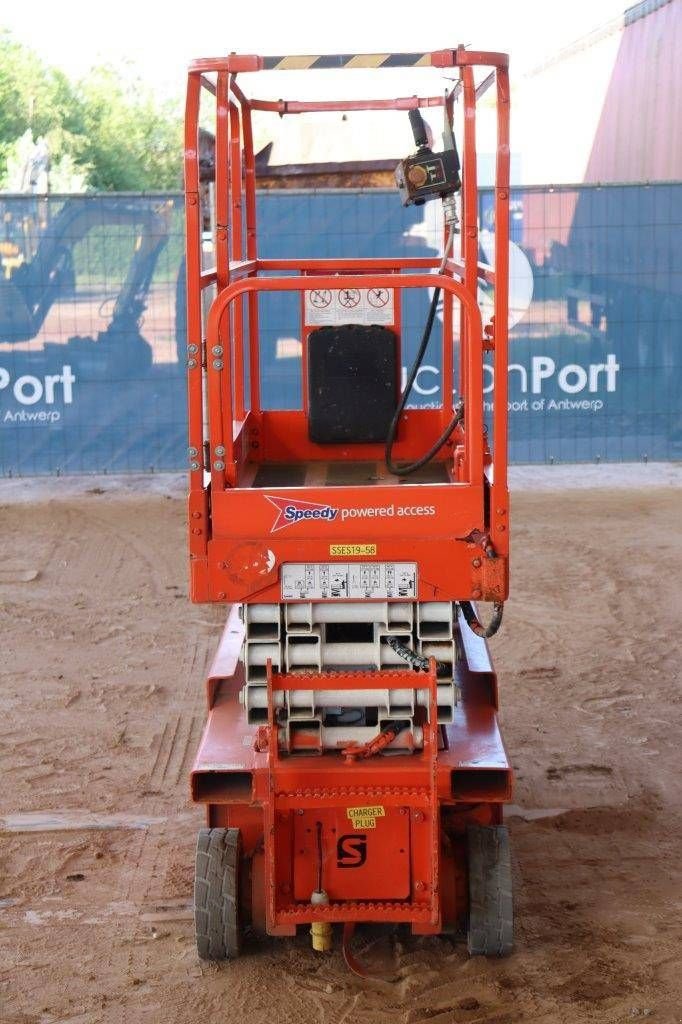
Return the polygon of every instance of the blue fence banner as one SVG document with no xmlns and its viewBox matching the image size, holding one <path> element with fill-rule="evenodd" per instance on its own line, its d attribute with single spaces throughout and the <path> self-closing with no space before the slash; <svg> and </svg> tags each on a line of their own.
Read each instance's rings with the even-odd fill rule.
<svg viewBox="0 0 682 1024">
<path fill-rule="evenodd" d="M 178 470 L 186 466 L 185 324 L 182 196 L 167 193 L 155 195 L 0 196 L 0 471 L 4 476 Z M 682 449 L 682 183 L 516 189 L 511 196 L 509 413 L 511 461 L 528 463 L 679 459 Z M 439 203 L 403 210 L 394 191 L 285 191 L 260 192 L 258 197 L 259 253 L 262 257 L 371 257 L 439 253 Z M 301 405 L 300 301 L 295 293 L 270 294 L 259 298 L 262 401 L 265 408 L 295 408 Z M 438 405 L 442 396 L 439 320 L 412 393 L 412 405 Z M 431 299 L 427 289 L 402 293 L 403 363 L 410 366 Z M 493 193 L 480 191 L 480 260 L 491 262 L 495 244 Z M 485 411 L 491 412 L 494 367 L 484 360 Z M 492 313 L 492 289 L 483 284 L 478 295 L 485 314 Z"/>
</svg>

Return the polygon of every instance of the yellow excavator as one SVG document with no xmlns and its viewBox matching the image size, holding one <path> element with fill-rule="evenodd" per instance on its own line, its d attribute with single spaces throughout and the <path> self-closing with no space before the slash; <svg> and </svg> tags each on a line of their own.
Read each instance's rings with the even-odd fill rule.
<svg viewBox="0 0 682 1024">
<path fill-rule="evenodd" d="M 112 196 L 108 197 L 87 197 L 68 200 L 41 235 L 31 260 L 15 261 L 9 276 L 0 278 L 0 341 L 12 345 L 33 339 L 42 327 L 54 303 L 75 288 L 73 249 L 94 227 L 111 226 L 129 225 L 135 243 L 125 278 L 115 300 L 109 324 L 96 338 L 72 337 L 66 345 L 82 350 L 87 345 L 103 372 L 138 373 L 152 367 L 152 350 L 140 332 L 141 320 L 147 305 L 149 289 L 159 257 L 169 238 L 173 201 L 163 198 L 159 202 Z"/>
</svg>

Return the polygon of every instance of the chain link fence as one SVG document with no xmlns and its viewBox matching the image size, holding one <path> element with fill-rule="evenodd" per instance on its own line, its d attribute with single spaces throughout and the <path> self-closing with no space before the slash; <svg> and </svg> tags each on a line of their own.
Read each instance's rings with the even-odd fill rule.
<svg viewBox="0 0 682 1024">
<path fill-rule="evenodd" d="M 73 196 L 0 196 L 0 470 L 4 476 L 178 470 L 186 466 L 185 337 L 182 197 L 176 194 L 140 195 L 109 194 Z M 530 463 L 676 459 L 682 455 L 682 184 L 517 189 L 512 192 L 510 395 L 511 460 Z M 439 251 L 439 203 L 403 210 L 394 191 L 296 191 L 260 192 L 258 206 L 261 257 L 373 257 L 389 255 L 433 256 Z M 299 300 L 294 294 L 279 294 L 260 299 L 262 398 L 264 407 L 294 408 L 301 405 Z M 417 347 L 430 295 L 408 291 L 403 302 L 403 362 L 408 366 Z M 436 329 L 412 396 L 413 404 L 438 404 L 442 386 Z M 480 257 L 488 263 L 494 250 L 493 197 L 480 191 Z M 492 294 L 483 286 L 479 298 L 485 311 L 492 312 Z M 492 390 L 492 366 L 485 365 L 486 391 Z"/>
</svg>

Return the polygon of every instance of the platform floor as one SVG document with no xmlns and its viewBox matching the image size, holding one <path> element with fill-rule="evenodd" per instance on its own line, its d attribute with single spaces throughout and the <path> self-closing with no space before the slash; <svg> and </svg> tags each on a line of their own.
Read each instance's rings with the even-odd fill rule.
<svg viewBox="0 0 682 1024">
<path fill-rule="evenodd" d="M 254 468 L 256 472 L 246 477 L 243 485 L 258 488 L 319 486 L 376 486 L 406 483 L 449 483 L 450 476 L 445 463 L 430 463 L 406 477 L 399 477 L 388 472 L 383 461 L 342 461 L 304 463 L 264 463 Z"/>
</svg>

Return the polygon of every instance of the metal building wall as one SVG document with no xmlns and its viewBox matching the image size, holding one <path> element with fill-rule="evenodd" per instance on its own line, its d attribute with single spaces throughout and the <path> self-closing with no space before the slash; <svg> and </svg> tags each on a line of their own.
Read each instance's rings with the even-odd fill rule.
<svg viewBox="0 0 682 1024">
<path fill-rule="evenodd" d="M 585 174 L 585 182 L 640 182 L 674 180 L 682 178 L 682 132 L 678 129 L 682 121 L 682 2 L 678 0 L 646 0 L 625 12 L 623 32 Z"/>
</svg>

